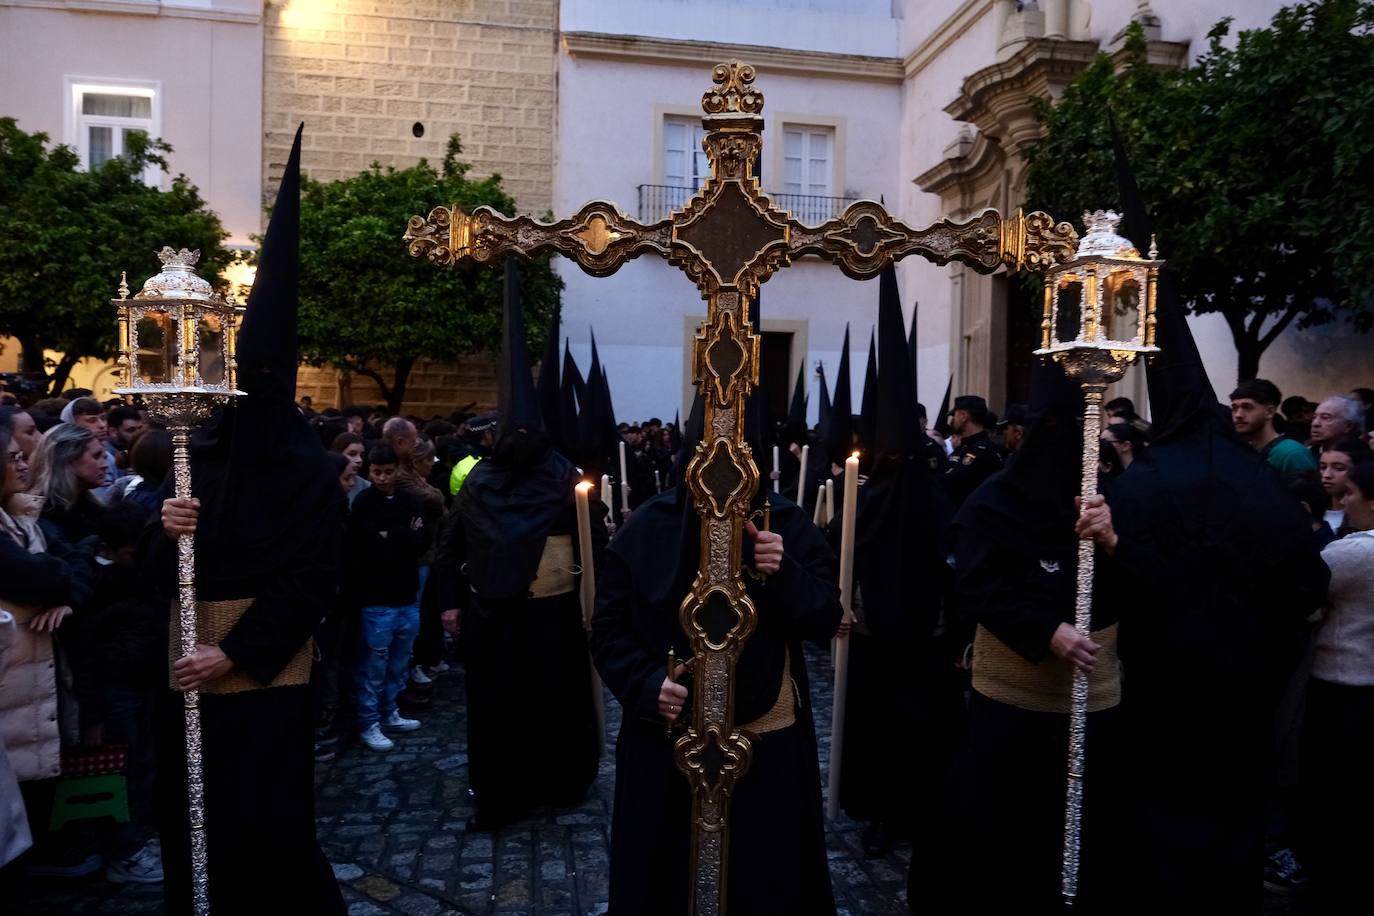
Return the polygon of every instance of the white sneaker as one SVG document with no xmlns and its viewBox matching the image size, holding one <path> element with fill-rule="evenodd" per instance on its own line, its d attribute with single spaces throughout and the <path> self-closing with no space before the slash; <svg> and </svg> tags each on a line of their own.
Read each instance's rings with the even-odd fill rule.
<svg viewBox="0 0 1374 916">
<path fill-rule="evenodd" d="M 451 670 L 451 666 L 445 661 L 441 661 L 431 670 L 436 674 L 441 674 Z"/>
<path fill-rule="evenodd" d="M 433 678 L 426 673 L 423 666 L 417 665 L 411 669 L 411 680 L 415 683 L 423 685 L 432 684 Z"/>
<path fill-rule="evenodd" d="M 381 722 L 381 726 L 400 731 L 413 731 L 420 728 L 421 724 L 419 720 L 406 718 L 401 716 L 398 711 L 393 711 L 386 719 Z"/>
<path fill-rule="evenodd" d="M 381 732 L 380 724 L 374 723 L 360 735 L 360 739 L 365 746 L 374 751 L 383 752 L 391 750 L 395 743 Z"/>
<path fill-rule="evenodd" d="M 116 884 L 132 883 L 137 884 L 154 884 L 163 882 L 163 874 L 159 841 L 156 837 L 151 839 L 137 852 L 125 860 L 110 863 L 105 872 L 106 880 Z"/>
</svg>

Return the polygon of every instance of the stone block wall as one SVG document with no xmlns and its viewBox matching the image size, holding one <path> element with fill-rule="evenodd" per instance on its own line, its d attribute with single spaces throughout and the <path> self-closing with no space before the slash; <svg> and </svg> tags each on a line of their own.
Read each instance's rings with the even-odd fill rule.
<svg viewBox="0 0 1374 916">
<path fill-rule="evenodd" d="M 297 124 L 304 120 L 302 170 L 319 181 L 336 180 L 360 173 L 374 162 L 405 168 L 423 157 L 436 164 L 443 158 L 449 135 L 458 132 L 474 177 L 498 173 L 522 212 L 541 214 L 551 208 L 554 159 L 558 22 L 558 0 L 274 0 L 266 7 L 264 23 L 264 203 L 271 204 Z M 454 366 L 420 362 L 410 376 L 405 412 L 425 416 L 444 414 L 475 400 L 483 409 L 496 405 L 496 366 L 490 357 L 474 357 Z M 311 395 L 317 408 L 340 405 L 339 379 L 335 369 L 300 368 L 299 393 Z M 381 403 L 375 384 L 364 377 L 351 381 L 352 402 Z M 423 125 L 423 136 L 415 137 L 415 125 Z"/>
<path fill-rule="evenodd" d="M 496 408 L 498 396 L 498 362 L 496 357 L 484 354 L 468 357 L 454 364 L 444 364 L 426 360 L 419 361 L 410 373 L 402 413 L 427 418 L 448 415 L 457 408 L 476 402 L 472 410 L 478 412 Z M 352 404 L 380 405 L 384 399 L 372 379 L 355 375 L 343 381 L 336 369 L 300 366 L 297 378 L 297 396 L 311 396 L 315 410 Z"/>
</svg>

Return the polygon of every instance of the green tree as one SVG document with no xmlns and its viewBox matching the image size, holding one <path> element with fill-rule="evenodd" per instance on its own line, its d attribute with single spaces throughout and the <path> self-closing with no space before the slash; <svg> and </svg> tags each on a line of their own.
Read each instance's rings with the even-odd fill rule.
<svg viewBox="0 0 1374 916">
<path fill-rule="evenodd" d="M 301 357 L 313 365 L 329 365 L 373 380 L 392 412 L 401 408 L 410 371 L 421 357 L 450 362 L 466 355 L 500 348 L 502 272 L 485 269 L 441 270 L 408 254 L 400 238 L 409 217 L 442 205 L 471 209 L 484 204 L 506 213 L 514 212 L 514 200 L 503 190 L 500 174 L 476 181 L 467 177 L 470 166 L 458 158 L 462 148 L 456 135 L 451 137 L 440 169 L 423 160 L 406 169 L 374 167 L 354 177 L 327 183 L 303 179 L 301 221 Z M 539 351 L 543 330 L 564 286 L 546 257 L 521 263 L 522 292 L 533 353 Z"/>
<path fill-rule="evenodd" d="M 1160 251 L 1178 272 L 1185 306 L 1195 313 L 1220 313 L 1228 323 L 1237 353 L 1240 380 L 1255 378 L 1264 352 L 1289 326 L 1304 328 L 1343 319 L 1363 333 L 1374 324 L 1374 160 L 1374 1 L 1369 0 L 1320 0 L 1281 9 L 1268 28 L 1242 31 L 1229 43 L 1230 22 L 1224 19 L 1210 31 L 1208 49 L 1192 68 L 1163 70 L 1147 63 L 1143 33 L 1136 26 L 1128 41 L 1125 67 L 1118 73 L 1104 53 L 1069 86 L 1058 103 L 1038 108 L 1047 135 L 1029 151 L 1028 200 L 1065 218 L 1117 202 L 1107 110 L 1117 119 L 1142 193 L 1157 228 Z"/>
<path fill-rule="evenodd" d="M 165 245 L 201 250 L 198 271 L 215 283 L 233 255 L 221 245 L 226 236 L 217 215 L 207 209 L 195 186 L 181 174 L 171 179 L 168 191 L 146 185 L 142 175 L 151 164 L 167 171 L 168 144 L 139 135 L 129 137 L 127 154 L 90 171 L 81 170 L 78 155 L 67 145 L 49 145 L 47 134 L 24 132 L 13 118 L 0 118 L 0 251 L 0 334 L 14 337 L 21 344 L 20 370 L 43 384 L 46 394 L 63 391 L 73 367 L 83 357 L 110 358 L 115 352 L 115 315 L 108 301 L 116 295 L 121 271 L 128 271 L 130 287 L 135 290 L 159 268 L 155 253 Z M 45 349 L 61 353 L 57 360 L 44 359 Z"/>
</svg>

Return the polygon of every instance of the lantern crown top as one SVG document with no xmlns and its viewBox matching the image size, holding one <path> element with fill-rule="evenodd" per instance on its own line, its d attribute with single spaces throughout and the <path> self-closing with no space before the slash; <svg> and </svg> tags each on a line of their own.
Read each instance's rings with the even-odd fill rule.
<svg viewBox="0 0 1374 916">
<path fill-rule="evenodd" d="M 137 300 L 164 299 L 181 299 L 221 303 L 223 298 L 214 291 L 210 283 L 195 273 L 193 269 L 200 257 L 200 250 L 176 249 L 166 246 L 156 253 L 162 264 L 162 270 L 147 280 L 142 288 L 133 298 Z"/>
<path fill-rule="evenodd" d="M 764 95 L 752 86 L 756 73 L 754 66 L 736 61 L 718 64 L 713 68 L 712 77 L 715 87 L 704 93 L 702 104 L 704 112 L 709 115 L 732 114 L 761 114 L 764 103 Z"/>
<path fill-rule="evenodd" d="M 1083 220 L 1087 231 L 1080 241 L 1076 256 L 1080 258 L 1089 257 L 1110 257 L 1122 259 L 1142 260 L 1140 252 L 1129 240 L 1119 235 L 1116 230 L 1123 216 L 1110 209 L 1083 213 Z"/>
</svg>

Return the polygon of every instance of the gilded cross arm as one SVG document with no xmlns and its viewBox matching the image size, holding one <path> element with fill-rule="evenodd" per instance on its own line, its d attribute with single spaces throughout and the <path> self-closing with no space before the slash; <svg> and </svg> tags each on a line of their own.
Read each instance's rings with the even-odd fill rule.
<svg viewBox="0 0 1374 916">
<path fill-rule="evenodd" d="M 595 201 L 586 204 L 570 217 L 549 224 L 527 216 L 507 217 L 484 205 L 469 215 L 457 207 L 436 207 L 425 217 L 412 215 L 403 238 L 412 257 L 422 257 L 439 266 L 451 266 L 465 260 L 484 263 L 512 254 L 527 256 L 553 250 L 575 261 L 588 273 L 600 277 L 611 274 L 625 262 L 648 252 L 668 257 L 673 227 L 667 219 L 646 226 L 626 216 L 614 203 Z"/>
</svg>

